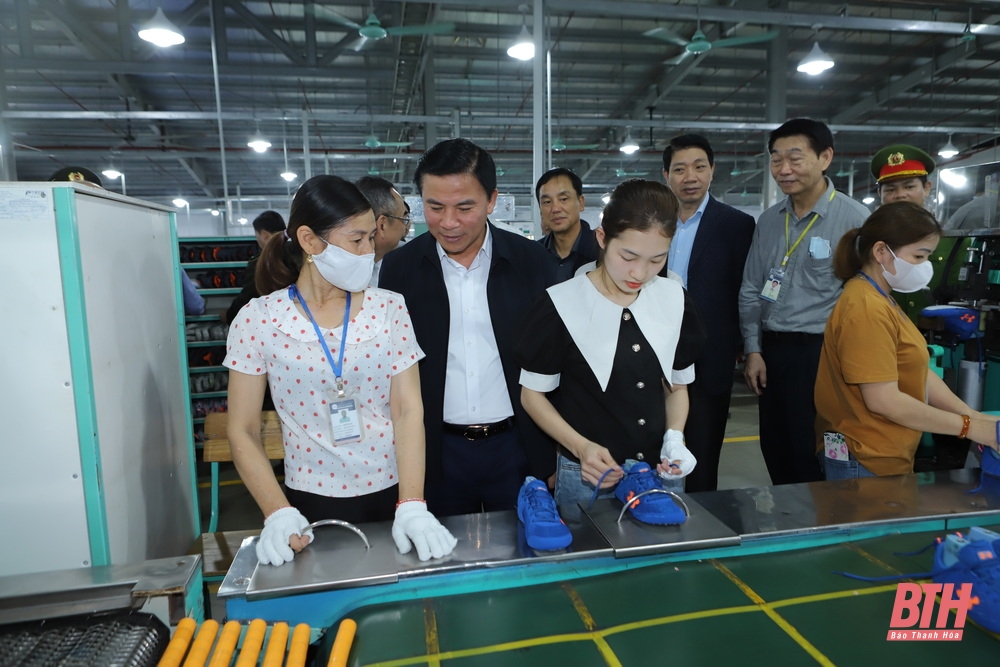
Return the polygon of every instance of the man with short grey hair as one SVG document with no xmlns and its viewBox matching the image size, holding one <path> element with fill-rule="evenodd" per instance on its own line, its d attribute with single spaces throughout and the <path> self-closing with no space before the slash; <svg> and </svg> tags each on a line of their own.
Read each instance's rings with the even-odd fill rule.
<svg viewBox="0 0 1000 667">
<path fill-rule="evenodd" d="M 391 182 L 379 177 L 365 176 L 358 180 L 355 184 L 372 206 L 376 224 L 374 243 L 375 255 L 375 264 L 370 286 L 377 286 L 383 257 L 389 252 L 396 249 L 409 231 L 410 223 L 409 207 Z"/>
</svg>

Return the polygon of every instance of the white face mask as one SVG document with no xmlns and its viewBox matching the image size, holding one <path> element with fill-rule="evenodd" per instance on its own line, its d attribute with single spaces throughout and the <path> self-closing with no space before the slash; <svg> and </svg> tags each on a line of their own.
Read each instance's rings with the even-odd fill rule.
<svg viewBox="0 0 1000 667">
<path fill-rule="evenodd" d="M 375 253 L 356 255 L 324 240 L 328 244 L 323 252 L 312 257 L 317 269 L 322 277 L 334 286 L 349 292 L 357 292 L 363 290 L 368 286 L 373 274 Z"/>
<path fill-rule="evenodd" d="M 911 293 L 919 291 L 928 285 L 933 276 L 933 265 L 928 261 L 924 261 L 917 264 L 913 264 L 899 258 L 889 249 L 894 259 L 893 264 L 895 271 L 895 276 L 883 269 L 883 276 L 893 290 L 902 293 Z"/>
</svg>

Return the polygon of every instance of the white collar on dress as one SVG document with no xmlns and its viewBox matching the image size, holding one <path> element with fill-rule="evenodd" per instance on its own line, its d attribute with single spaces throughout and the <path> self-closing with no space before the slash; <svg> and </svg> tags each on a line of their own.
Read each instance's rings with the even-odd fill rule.
<svg viewBox="0 0 1000 667">
<path fill-rule="evenodd" d="M 562 321 L 596 377 L 603 391 L 606 391 L 612 371 L 624 308 L 612 302 L 601 294 L 586 275 L 578 272 L 575 278 L 549 288 L 548 293 Z M 675 274 L 667 279 L 655 278 L 643 287 L 635 301 L 628 307 L 639 328 L 656 355 L 665 376 L 670 377 L 684 310 L 683 289 Z"/>
</svg>

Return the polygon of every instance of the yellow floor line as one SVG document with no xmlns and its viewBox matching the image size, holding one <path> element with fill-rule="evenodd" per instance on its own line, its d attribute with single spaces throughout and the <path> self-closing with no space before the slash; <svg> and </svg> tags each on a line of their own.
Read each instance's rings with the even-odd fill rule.
<svg viewBox="0 0 1000 667">
<path fill-rule="evenodd" d="M 578 615 L 588 632 L 593 632 L 598 628 L 585 603 L 573 586 L 568 582 L 564 582 L 560 585 L 570 599 Z M 598 649 L 605 661 L 608 667 L 622 667 L 620 662 L 611 647 L 603 636 L 595 633 L 594 640 Z"/>
<path fill-rule="evenodd" d="M 887 585 L 826 593 L 785 599 L 768 603 L 771 608 L 777 608 L 852 597 L 890 592 L 894 592 L 898 586 L 895 582 Z"/>
<path fill-rule="evenodd" d="M 427 664 L 431 667 L 440 667 L 440 660 L 439 656 L 440 652 L 439 638 L 436 620 L 436 616 L 433 606 L 433 600 L 427 599 L 424 603 L 425 643 L 427 651 Z"/>
<path fill-rule="evenodd" d="M 561 587 L 570 599 L 574 607 L 582 621 L 587 631 L 594 631 L 597 626 L 586 605 L 574 587 L 568 582 L 562 582 Z"/>
<path fill-rule="evenodd" d="M 724 438 L 723 443 L 748 442 L 755 441 L 759 441 L 759 436 L 741 436 L 735 437 Z"/>
<path fill-rule="evenodd" d="M 896 569 L 856 544 L 849 542 L 843 545 L 848 549 L 853 551 L 872 563 L 882 568 L 895 575 L 903 574 Z"/>
<path fill-rule="evenodd" d="M 758 605 L 746 605 L 744 606 L 704 610 L 633 622 L 591 632 L 573 633 L 545 636 L 498 644 L 436 654 L 433 658 L 439 661 L 463 657 L 468 657 L 554 644 L 584 641 L 600 642 L 609 636 L 629 631 L 691 620 L 709 618 L 741 613 L 758 613 L 762 611 Z M 366 667 L 403 667 L 411 665 L 428 663 L 432 656 L 422 655 L 375 663 L 368 663 Z"/>
<path fill-rule="evenodd" d="M 814 646 L 793 626 L 781 616 L 751 588 L 717 559 L 711 559 L 709 562 L 741 590 L 748 597 L 802 648 L 820 664 L 829 667 L 834 667 L 834 663 Z"/>
</svg>

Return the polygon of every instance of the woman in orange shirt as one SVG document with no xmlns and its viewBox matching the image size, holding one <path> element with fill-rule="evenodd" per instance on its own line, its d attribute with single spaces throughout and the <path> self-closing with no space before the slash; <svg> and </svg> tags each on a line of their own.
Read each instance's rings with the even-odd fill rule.
<svg viewBox="0 0 1000 667">
<path fill-rule="evenodd" d="M 891 297 L 890 290 L 911 294 L 927 286 L 934 272 L 929 260 L 940 239 L 941 227 L 929 211 L 908 201 L 880 206 L 858 229 L 851 230 L 840 240 L 833 261 L 836 276 L 845 281 L 844 290 L 828 320 L 815 389 L 819 453 L 828 479 L 912 473 L 915 452 L 922 432 L 956 435 L 997 449 L 997 418 L 974 411 L 953 393 L 938 376 L 928 371 L 929 358 L 924 337 Z"/>
</svg>

